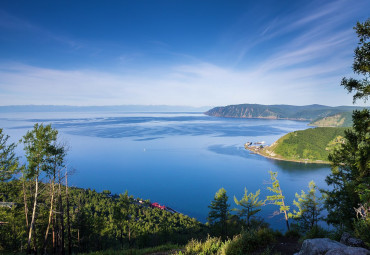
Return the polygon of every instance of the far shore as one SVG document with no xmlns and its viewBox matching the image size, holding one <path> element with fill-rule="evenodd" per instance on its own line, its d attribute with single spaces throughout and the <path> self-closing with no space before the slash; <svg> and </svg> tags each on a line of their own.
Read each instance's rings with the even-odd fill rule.
<svg viewBox="0 0 370 255">
<path fill-rule="evenodd" d="M 258 147 L 254 146 L 245 146 L 245 150 L 246 149 L 254 153 L 264 157 L 276 160 L 292 162 L 300 163 L 319 164 L 323 164 L 330 165 L 330 162 L 328 161 L 316 160 L 315 161 L 309 160 L 299 160 L 287 159 L 280 156 L 279 157 L 270 155 L 265 152 L 266 147 L 268 148 L 268 146 L 267 146 L 263 148 L 265 149 L 259 149 Z"/>
</svg>

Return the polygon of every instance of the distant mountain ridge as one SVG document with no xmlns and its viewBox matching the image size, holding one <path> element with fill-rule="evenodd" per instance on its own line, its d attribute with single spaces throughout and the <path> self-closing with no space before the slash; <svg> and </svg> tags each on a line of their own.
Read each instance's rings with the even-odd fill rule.
<svg viewBox="0 0 370 255">
<path fill-rule="evenodd" d="M 157 105 L 127 105 L 105 106 L 78 106 L 56 105 L 11 105 L 9 106 L 0 106 L 0 113 L 23 112 L 100 112 L 109 111 L 132 112 L 203 112 L 211 108 L 208 106 L 201 107 L 181 106 Z"/>
<path fill-rule="evenodd" d="M 346 112 L 351 112 L 356 109 L 361 109 L 365 107 L 347 106 L 340 106 L 334 107 L 315 104 L 311 105 L 304 106 L 282 105 L 271 105 L 249 104 L 239 104 L 213 108 L 205 113 L 206 115 L 218 117 L 237 118 L 250 118 L 273 119 L 286 119 L 291 120 L 314 121 L 330 116 L 341 113 Z"/>
</svg>

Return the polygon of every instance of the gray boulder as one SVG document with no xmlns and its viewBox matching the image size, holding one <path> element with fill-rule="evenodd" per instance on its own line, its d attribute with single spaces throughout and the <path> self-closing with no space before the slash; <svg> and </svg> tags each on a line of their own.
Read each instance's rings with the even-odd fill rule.
<svg viewBox="0 0 370 255">
<path fill-rule="evenodd" d="M 343 248 L 333 249 L 329 250 L 325 255 L 370 255 L 370 251 L 364 248 L 358 247 L 345 247 L 347 248 Z"/>
<path fill-rule="evenodd" d="M 328 238 L 318 238 L 314 239 L 308 239 L 303 242 L 301 249 L 299 253 L 296 254 L 301 255 L 322 255 L 326 254 L 329 250 L 341 248 L 346 248 L 347 246 L 341 243 L 332 240 Z"/>
<path fill-rule="evenodd" d="M 340 243 L 344 244 L 348 246 L 355 247 L 359 247 L 366 248 L 366 246 L 364 242 L 360 239 L 355 238 L 350 235 L 349 233 L 345 232 L 341 235 Z"/>
</svg>

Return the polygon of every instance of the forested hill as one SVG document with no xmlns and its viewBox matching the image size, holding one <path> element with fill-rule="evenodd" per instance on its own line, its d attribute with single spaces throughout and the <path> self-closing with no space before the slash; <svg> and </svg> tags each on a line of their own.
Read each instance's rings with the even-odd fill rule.
<svg viewBox="0 0 370 255">
<path fill-rule="evenodd" d="M 331 151 L 342 143 L 343 143 L 344 132 L 347 128 L 339 127 L 341 128 L 327 127 L 318 127 L 315 128 L 292 132 L 282 137 L 270 146 L 267 146 L 263 148 L 255 148 L 257 153 L 266 156 L 277 159 L 313 163 L 328 162 L 328 156 Z"/>
<path fill-rule="evenodd" d="M 314 120 L 309 124 L 313 126 L 324 127 L 351 127 L 353 123 L 352 120 L 352 112 L 341 112 L 343 113 L 339 113 L 328 116 Z"/>
<path fill-rule="evenodd" d="M 128 244 L 137 247 L 147 247 L 170 243 L 184 244 L 193 238 L 199 238 L 204 237 L 204 225 L 195 219 L 179 213 L 175 213 L 172 209 L 162 209 L 152 206 L 149 200 L 136 199 L 127 193 L 116 195 L 107 190 L 99 193 L 94 190 L 77 188 L 68 188 L 68 203 L 66 199 L 67 195 L 65 186 L 55 185 L 54 189 L 59 189 L 59 194 L 57 206 L 54 210 L 52 229 L 49 233 L 53 232 L 57 236 L 65 236 L 65 241 L 77 252 L 85 252 L 106 249 L 119 249 Z M 0 201 L 11 201 L 15 206 L 11 209 L 0 206 L 0 255 L 4 250 L 14 250 L 21 243 L 27 243 L 27 229 L 25 219 L 24 202 L 29 207 L 33 204 L 29 192 L 25 193 L 30 197 L 24 198 L 23 188 L 31 189 L 33 183 L 15 180 L 7 182 L 0 182 Z M 50 200 L 51 183 L 39 183 L 41 192 L 37 195 L 43 200 L 40 206 L 36 223 L 38 230 L 35 234 L 40 248 L 44 244 L 47 251 L 52 250 L 53 245 L 51 237 L 42 242 L 48 225 L 50 221 L 49 211 L 51 207 Z M 70 228 L 71 238 L 67 238 L 66 228 Z M 27 218 L 31 218 L 30 213 Z"/>
<path fill-rule="evenodd" d="M 320 105 L 295 106 L 289 105 L 271 105 L 249 104 L 242 104 L 238 105 L 232 105 L 221 107 L 216 107 L 204 113 L 207 115 L 218 117 L 243 118 L 252 118 L 275 119 L 283 119 L 298 120 L 311 121 L 341 113 L 346 112 L 351 112 L 356 109 L 361 109 L 361 107 L 345 106 L 332 107 L 328 106 Z"/>
</svg>

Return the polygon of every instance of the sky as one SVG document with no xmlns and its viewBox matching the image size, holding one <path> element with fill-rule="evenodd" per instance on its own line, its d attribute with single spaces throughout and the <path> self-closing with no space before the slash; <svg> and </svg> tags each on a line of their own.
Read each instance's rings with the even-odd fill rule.
<svg viewBox="0 0 370 255">
<path fill-rule="evenodd" d="M 356 77 L 352 70 L 354 51 L 358 41 L 354 28 L 357 21 L 362 22 L 370 17 L 370 0 L 309 1 L 305 0 L 241 0 L 145 0 L 75 1 L 1 0 L 0 5 L 0 105 L 74 105 L 79 106 L 98 105 L 162 105 L 217 106 L 246 103 L 303 105 L 320 104 L 335 106 L 342 105 L 352 105 L 352 95 L 347 93 L 340 85 L 342 77 Z M 359 101 L 357 105 L 366 105 Z"/>
</svg>

